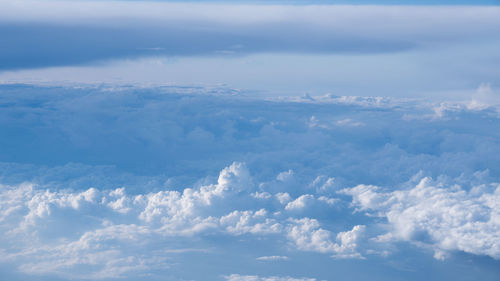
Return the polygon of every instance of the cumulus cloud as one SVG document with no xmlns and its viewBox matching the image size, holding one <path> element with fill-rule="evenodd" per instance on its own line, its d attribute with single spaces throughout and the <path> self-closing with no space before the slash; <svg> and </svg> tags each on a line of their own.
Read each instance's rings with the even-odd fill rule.
<svg viewBox="0 0 500 281">
<path fill-rule="evenodd" d="M 314 196 L 309 194 L 305 194 L 290 202 L 285 206 L 285 210 L 293 211 L 294 210 L 299 210 L 304 208 L 309 204 L 311 204 L 314 200 Z"/>
<path fill-rule="evenodd" d="M 282 227 L 280 223 L 273 219 L 267 218 L 267 214 L 266 210 L 262 209 L 254 212 L 250 211 L 235 211 L 227 215 L 220 218 L 221 225 L 226 227 L 226 230 L 230 233 L 239 235 L 246 233 L 258 234 L 275 233 L 279 233 Z"/>
<path fill-rule="evenodd" d="M 228 233 L 239 234 L 248 233 L 265 233 L 279 231 L 279 224 L 266 218 L 266 210 L 235 212 L 219 218 L 207 216 L 200 210 L 212 204 L 215 197 L 221 198 L 228 194 L 243 189 L 250 176 L 242 163 L 234 163 L 221 171 L 217 183 L 203 186 L 197 189 L 185 188 L 182 193 L 175 191 L 160 191 L 155 193 L 128 195 L 123 187 L 108 191 L 93 188 L 80 192 L 74 192 L 67 190 L 56 191 L 44 190 L 30 184 L 23 184 L 19 186 L 3 186 L 0 195 L 3 200 L 0 205 L 1 215 L 1 226 L 4 231 L 3 243 L 7 242 L 19 246 L 22 250 L 6 249 L 4 260 L 15 260 L 25 257 L 30 261 L 21 262 L 19 269 L 24 272 L 33 274 L 56 273 L 62 276 L 81 276 L 81 278 L 110 278 L 119 277 L 129 271 L 141 271 L 157 266 L 165 261 L 165 256 L 150 254 L 137 248 L 149 245 L 163 236 L 189 236 L 209 228 L 225 227 Z M 47 225 L 54 227 L 71 227 L 55 233 L 48 233 Z M 89 271 L 81 270 L 87 265 L 96 268 Z M 65 239 L 57 243 L 53 239 L 61 236 Z M 72 229 L 71 222 L 78 223 L 79 227 Z M 31 244 L 27 241 L 38 241 Z M 75 211 L 68 213 L 68 209 Z M 120 224 L 121 220 L 127 224 Z"/>
<path fill-rule="evenodd" d="M 336 257 L 342 258 L 346 257 L 351 258 L 362 258 L 361 254 L 357 252 L 357 243 L 365 228 L 365 226 L 361 225 L 354 226 L 352 230 L 345 232 L 341 232 L 337 234 L 336 241 L 331 239 L 331 232 L 320 227 L 320 226 L 317 220 L 308 218 L 304 218 L 300 219 L 291 219 L 292 224 L 289 226 L 287 236 L 299 249 L 307 251 L 312 251 L 332 254 Z"/>
<path fill-rule="evenodd" d="M 285 206 L 285 210 L 294 212 L 295 211 L 301 211 L 310 208 L 314 206 L 316 207 L 319 205 L 316 203 L 323 203 L 330 206 L 335 204 L 338 200 L 334 198 L 323 196 L 316 197 L 311 194 L 305 194 L 300 196 L 294 200 L 289 202 Z M 280 193 L 276 195 L 280 203 L 285 202 L 287 199 L 286 194 Z"/>
<path fill-rule="evenodd" d="M 280 193 L 275 194 L 275 196 L 281 204 L 287 204 L 290 200 L 291 202 L 291 197 L 288 193 L 284 192 L 280 192 Z"/>
<path fill-rule="evenodd" d="M 268 199 L 272 197 L 272 195 L 270 193 L 266 192 L 254 192 L 256 193 L 252 193 L 251 196 L 255 198 L 262 199 Z"/>
<path fill-rule="evenodd" d="M 151 88 L 121 87 L 41 87 L 21 85 L 1 85 L 0 132 L 8 132 L 9 137 L 0 139 L 0 265 L 32 279 L 41 278 L 190 280 L 219 278 L 243 263 L 258 270 L 256 276 L 306 276 L 310 267 L 318 271 L 316 278 L 333 279 L 332 271 L 322 271 L 322 264 L 334 264 L 330 259 L 366 259 L 366 264 L 378 263 L 382 258 L 389 264 L 427 262 L 422 255 L 414 255 L 418 247 L 401 247 L 403 240 L 434 251 L 434 257 L 441 260 L 454 256 L 455 251 L 488 256 L 498 260 L 498 197 L 499 167 L 498 116 L 489 108 L 445 111 L 441 118 L 405 118 L 405 114 L 434 114 L 435 103 L 377 98 L 322 96 L 303 101 L 290 99 L 260 99 L 220 88 L 170 87 Z M 292 272 L 263 273 L 268 265 L 288 266 L 296 262 L 305 265 Z M 363 122 L 366 126 L 337 126 L 336 121 L 347 119 Z M 471 264 L 481 270 L 487 267 L 471 254 Z M 466 268 L 458 261 L 452 265 L 441 263 L 462 273 Z M 356 261 L 343 261 L 347 268 L 358 265 Z M 288 256 L 290 261 L 276 264 L 263 262 L 283 260 Z M 321 126 L 310 126 L 313 114 Z M 431 176 L 437 180 L 419 180 Z M 211 269 L 201 270 L 207 263 Z"/>
<path fill-rule="evenodd" d="M 383 241 L 400 240 L 413 242 L 418 245 L 429 246 L 433 248 L 437 259 L 442 259 L 446 256 L 445 252 L 457 250 L 478 255 L 487 255 L 500 260 L 500 246 L 498 245 L 500 229 L 500 185 L 494 184 L 478 186 L 468 191 L 457 185 L 451 186 L 445 186 L 425 176 L 415 187 L 409 189 L 386 192 L 375 186 L 360 185 L 353 188 L 345 189 L 341 192 L 353 196 L 352 204 L 361 211 L 365 211 L 381 217 L 385 217 L 391 227 L 391 231 L 380 237 Z M 483 192 L 476 192 L 479 188 Z"/>
<path fill-rule="evenodd" d="M 278 213 L 272 214 L 263 208 L 254 210 L 239 210 L 237 198 L 242 195 L 247 200 L 260 200 L 252 195 L 253 180 L 245 164 L 236 162 L 221 170 L 216 183 L 202 185 L 196 188 L 186 188 L 182 191 L 166 190 L 141 194 L 129 194 L 124 187 L 108 190 L 92 188 L 83 191 L 61 190 L 49 190 L 33 184 L 23 184 L 16 186 L 1 186 L 0 195 L 0 227 L 4 236 L 0 239 L 3 254 L 2 261 L 15 262 L 21 272 L 38 275 L 53 274 L 66 278 L 102 279 L 122 277 L 127 274 L 136 274 L 157 268 L 168 266 L 168 255 L 173 252 L 164 243 L 173 239 L 191 238 L 195 235 L 229 235 L 280 236 L 289 240 L 300 250 L 332 254 L 338 257 L 357 257 L 356 242 L 362 227 L 358 226 L 350 231 L 338 233 L 336 243 L 330 240 L 330 232 L 320 227 L 320 223 L 314 219 L 288 219 Z M 287 256 L 264 256 L 256 259 L 261 261 L 286 260 Z M 225 214 L 226 206 L 234 210 Z M 300 206 L 301 200 L 291 201 Z"/>
<path fill-rule="evenodd" d="M 287 170 L 289 171 L 280 172 L 276 178 L 277 180 L 282 181 L 284 182 L 289 181 L 293 179 L 293 170 Z"/>
<path fill-rule="evenodd" d="M 29 249 L 29 257 L 27 261 L 19 266 L 19 270 L 31 274 L 56 274 L 68 278 L 74 277 L 95 279 L 114 278 L 120 277 L 130 272 L 144 271 L 166 262 L 164 257 L 155 257 L 139 250 L 141 240 L 151 233 L 147 227 L 134 225 L 113 225 L 92 231 L 85 232 L 78 240 L 57 245 L 47 245 L 36 247 Z M 9 254 L 8 258 L 15 259 L 19 258 L 19 254 Z M 86 266 L 95 268 L 90 271 L 86 270 Z M 130 245 L 126 248 L 122 245 Z"/>
</svg>

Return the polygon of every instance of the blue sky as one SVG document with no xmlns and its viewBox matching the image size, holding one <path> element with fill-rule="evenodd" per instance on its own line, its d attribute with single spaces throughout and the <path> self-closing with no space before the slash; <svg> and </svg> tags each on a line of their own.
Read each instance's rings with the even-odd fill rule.
<svg viewBox="0 0 500 281">
<path fill-rule="evenodd" d="M 169 280 L 284 281 L 359 280 L 498 280 L 500 273 L 500 56 L 500 8 L 497 1 L 251 1 L 193 1 L 185 2 L 163 1 L 0 1 L 0 276 L 7 280 Z"/>
</svg>

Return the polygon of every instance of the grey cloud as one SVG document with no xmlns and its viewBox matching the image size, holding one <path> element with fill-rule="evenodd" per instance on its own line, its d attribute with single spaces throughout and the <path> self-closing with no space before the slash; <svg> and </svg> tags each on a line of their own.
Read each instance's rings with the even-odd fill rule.
<svg viewBox="0 0 500 281">
<path fill-rule="evenodd" d="M 176 22 L 165 26 L 129 26 L 125 24 L 118 26 L 106 26 L 100 27 L 80 25 L 70 26 L 41 23 L 35 24 L 0 24 L 0 43 L 3 47 L 0 56 L 1 70 L 84 64 L 116 59 L 132 59 L 143 56 L 238 56 L 256 53 L 349 53 L 353 54 L 399 52 L 413 48 L 415 43 L 403 40 L 370 38 L 362 35 L 352 35 L 325 31 L 321 34 L 313 26 L 305 27 L 300 24 L 289 23 L 243 27 L 238 29 L 229 25 L 208 27 L 212 23 L 201 23 L 197 25 Z"/>
<path fill-rule="evenodd" d="M 428 48 L 470 41 L 482 42 L 497 35 L 499 10 L 494 7 L 469 7 L 465 8 L 447 7 L 393 7 L 385 8 L 366 6 L 311 6 L 305 7 L 270 5 L 217 5 L 162 3 L 151 4 L 106 2 L 102 3 L 86 2 L 69 3 L 49 1 L 46 7 L 34 2 L 24 7 L 6 4 L 2 13 L 3 19 L 0 23 L 0 70 L 82 64 L 115 59 L 135 58 L 141 56 L 237 56 L 255 53 L 375 54 L 407 51 L 416 48 Z M 442 19 L 443 11 L 447 15 Z"/>
</svg>

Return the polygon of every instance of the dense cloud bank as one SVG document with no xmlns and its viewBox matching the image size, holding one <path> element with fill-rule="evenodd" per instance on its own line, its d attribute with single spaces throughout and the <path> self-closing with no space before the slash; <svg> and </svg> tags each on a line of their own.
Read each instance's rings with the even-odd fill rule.
<svg viewBox="0 0 500 281">
<path fill-rule="evenodd" d="M 496 7 L 471 6 L 467 7 L 397 6 L 355 6 L 321 5 L 300 6 L 290 5 L 248 5 L 184 3 L 172 3 L 129 1 L 27 1 L 20 3 L 0 0 L 0 41 L 4 47 L 0 52 L 0 70 L 82 64 L 113 59 L 125 59 L 146 56 L 237 56 L 259 53 L 362 54 L 398 53 L 416 49 L 424 50 L 447 46 L 486 42 L 497 43 L 498 32 L 500 9 Z"/>
<path fill-rule="evenodd" d="M 2 84 L 0 104 L 0 249 L 2 269 L 13 280 L 35 278 L 87 279 L 174 280 L 196 279 L 225 280 L 333 280 L 337 275 L 328 268 L 344 273 L 338 280 L 348 280 L 352 277 L 392 280 L 379 271 L 370 271 L 373 264 L 384 264 L 386 271 L 397 272 L 410 281 L 423 277 L 410 272 L 415 264 L 433 263 L 434 273 L 443 268 L 454 269 L 456 280 L 468 280 L 470 268 L 479 268 L 483 280 L 494 280 L 498 273 L 500 220 L 499 115 L 497 107 L 476 102 L 435 104 L 431 102 L 370 97 L 306 96 L 302 98 L 263 100 L 242 92 L 219 88 L 47 87 Z M 367 271 L 364 277 L 354 270 L 361 262 Z"/>
</svg>

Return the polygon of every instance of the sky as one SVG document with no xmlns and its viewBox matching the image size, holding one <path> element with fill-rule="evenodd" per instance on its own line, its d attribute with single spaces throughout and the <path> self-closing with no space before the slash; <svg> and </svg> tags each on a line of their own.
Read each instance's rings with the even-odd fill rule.
<svg viewBox="0 0 500 281">
<path fill-rule="evenodd" d="M 500 280 L 500 89 L 500 3 L 496 1 L 53 1 L 0 1 L 0 280 L 156 280 L 296 281 L 379 280 Z"/>
<path fill-rule="evenodd" d="M 369 95 L 403 97 L 440 97 L 450 100 L 468 99 L 481 84 L 486 83 L 498 88 L 499 69 L 497 65 L 500 58 L 496 47 L 500 42 L 500 8 L 496 6 L 457 6 L 449 5 L 427 6 L 399 5 L 395 6 L 379 5 L 328 5 L 317 2 L 311 5 L 258 4 L 245 2 L 238 4 L 203 2 L 83 2 L 75 1 L 57 2 L 49 1 L 27 2 L 2 1 L 0 16 L 0 42 L 3 48 L 0 57 L 0 81 L 27 83 L 102 83 L 213 86 L 226 85 L 230 87 L 277 95 L 298 96 L 305 94 Z"/>
</svg>

